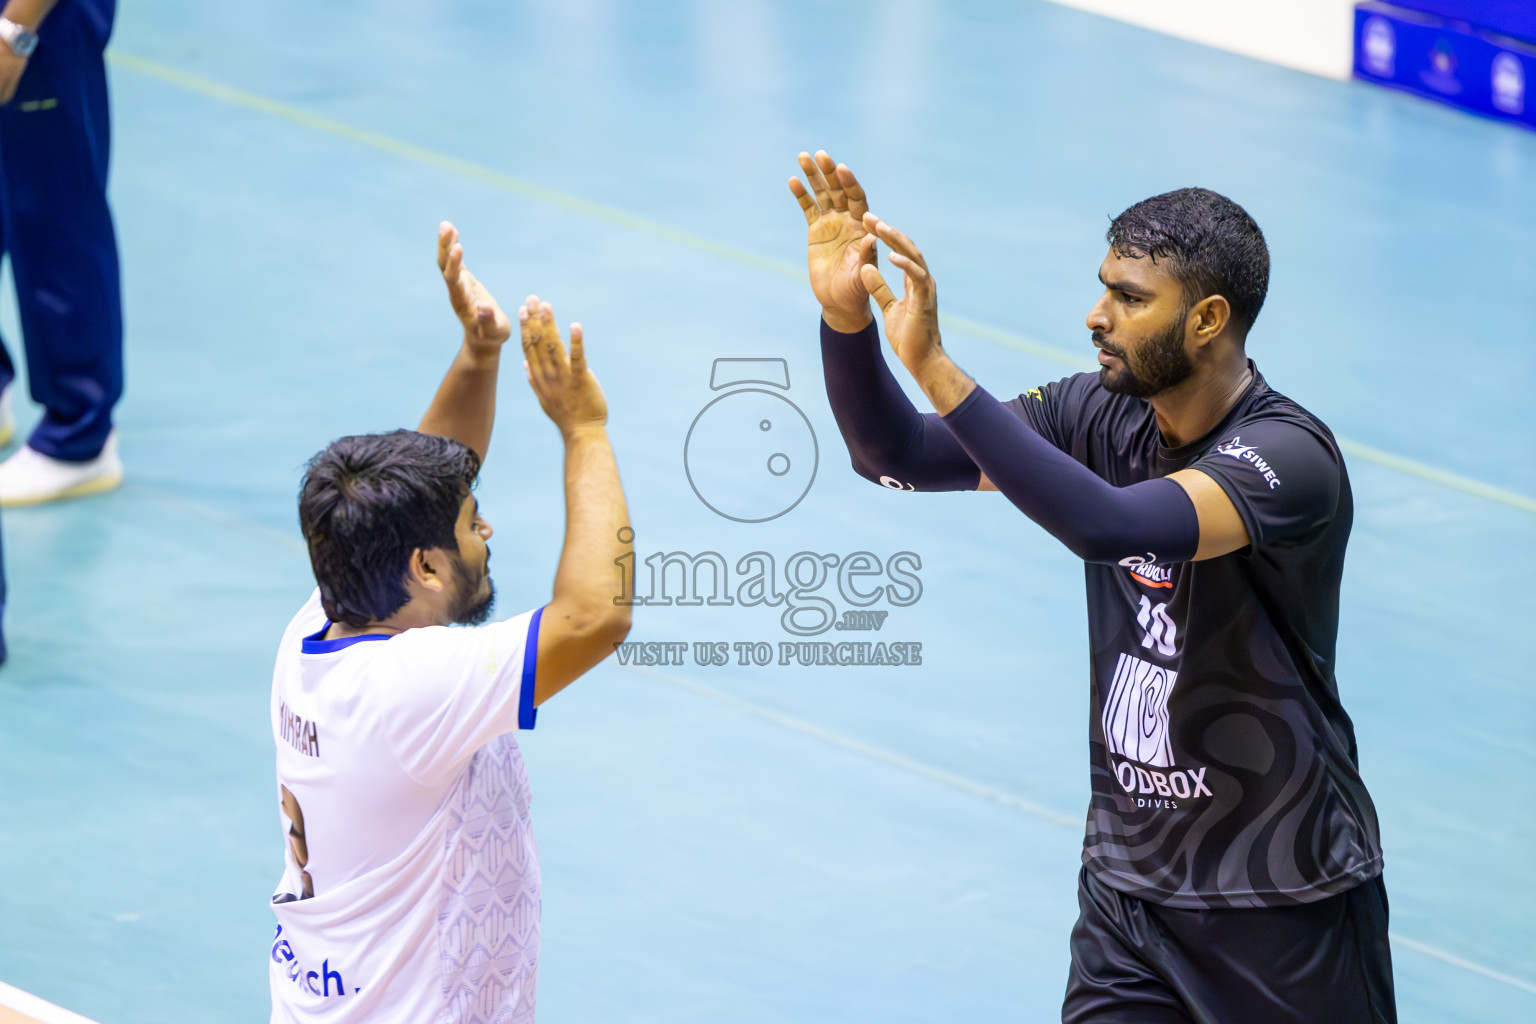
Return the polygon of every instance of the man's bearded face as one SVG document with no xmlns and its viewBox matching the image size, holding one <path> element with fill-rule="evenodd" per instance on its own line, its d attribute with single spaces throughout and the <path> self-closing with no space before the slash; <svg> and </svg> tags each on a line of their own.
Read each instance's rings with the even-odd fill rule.
<svg viewBox="0 0 1536 1024">
<path fill-rule="evenodd" d="M 1120 365 L 1116 367 L 1100 366 L 1100 384 L 1110 392 L 1143 398 L 1151 397 L 1180 383 L 1189 377 L 1193 369 L 1184 347 L 1185 320 L 1189 311 L 1186 306 L 1157 334 L 1129 351 L 1105 341 L 1101 331 L 1093 331 L 1093 341 L 1109 355 L 1117 357 Z"/>
</svg>

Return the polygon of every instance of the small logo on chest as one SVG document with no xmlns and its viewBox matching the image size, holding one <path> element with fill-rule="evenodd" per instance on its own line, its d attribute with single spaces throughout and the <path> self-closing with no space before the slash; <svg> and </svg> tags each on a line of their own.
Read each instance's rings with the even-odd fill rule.
<svg viewBox="0 0 1536 1024">
<path fill-rule="evenodd" d="M 1215 453 L 1229 456 L 1253 465 L 1267 483 L 1270 489 L 1280 486 L 1281 482 L 1268 462 L 1259 455 L 1254 445 L 1242 445 L 1240 435 L 1230 441 L 1216 447 Z"/>
</svg>

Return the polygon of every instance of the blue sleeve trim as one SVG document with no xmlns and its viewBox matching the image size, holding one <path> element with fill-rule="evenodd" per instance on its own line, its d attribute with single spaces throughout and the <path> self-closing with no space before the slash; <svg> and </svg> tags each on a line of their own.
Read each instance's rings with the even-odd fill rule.
<svg viewBox="0 0 1536 1024">
<path fill-rule="evenodd" d="M 537 662 L 539 627 L 544 606 L 534 610 L 529 626 L 525 646 L 522 677 L 519 696 L 518 729 L 531 730 L 536 726 L 537 709 L 534 705 L 536 684 L 535 679 Z"/>
</svg>

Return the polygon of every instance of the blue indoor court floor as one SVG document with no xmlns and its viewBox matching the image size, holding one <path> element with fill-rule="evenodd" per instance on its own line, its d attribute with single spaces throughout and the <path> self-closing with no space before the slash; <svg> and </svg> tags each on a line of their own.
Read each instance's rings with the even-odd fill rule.
<svg viewBox="0 0 1536 1024">
<path fill-rule="evenodd" d="M 124 3 L 110 52 L 115 128 L 112 189 L 124 261 L 129 387 L 119 418 L 127 483 L 104 497 L 3 513 L 11 658 L 0 677 L 0 979 L 105 1024 L 217 1024 L 266 1020 L 271 891 L 282 868 L 267 700 L 276 640 L 313 585 L 294 513 L 300 466 L 336 435 L 414 425 L 459 342 L 432 258 L 440 219 L 460 225 L 469 264 L 507 306 L 534 290 L 587 329 L 589 357 L 604 387 L 640 552 L 749 553 L 912 553 L 920 592 L 867 638 L 922 643 L 921 667 L 602 667 L 548 704 L 524 736 L 544 874 L 540 1022 L 1051 1022 L 1060 1011 L 1087 793 L 1085 622 L 1081 564 L 995 494 L 892 494 L 853 475 L 820 387 L 816 305 L 803 279 L 804 222 L 785 185 L 800 150 L 825 147 L 861 174 L 875 211 L 919 240 L 940 283 L 948 349 L 993 393 L 1014 393 L 1094 364 L 1086 327 L 1108 216 L 1153 193 L 1200 183 L 1244 203 L 1267 233 L 1275 263 L 1269 298 L 1248 348 L 1272 384 L 1316 412 L 1344 439 L 1358 507 L 1343 594 L 1339 678 L 1384 829 L 1400 1019 L 1408 1024 L 1536 1020 L 1536 673 L 1532 669 L 1536 532 L 1536 135 L 1364 85 L 1314 78 L 1042 2 L 767 3 L 465 0 L 236 4 Z M 690 487 L 683 446 L 720 358 L 782 358 L 817 445 L 816 478 L 798 507 L 766 523 L 722 519 Z M 563 524 L 559 442 L 510 359 L 479 502 L 492 524 L 502 613 L 547 600 Z M 788 641 L 773 608 L 637 607 L 632 641 Z M 699 469 L 703 491 L 739 485 L 729 463 Z M 18 338 L 9 292 L 0 326 Z"/>
</svg>

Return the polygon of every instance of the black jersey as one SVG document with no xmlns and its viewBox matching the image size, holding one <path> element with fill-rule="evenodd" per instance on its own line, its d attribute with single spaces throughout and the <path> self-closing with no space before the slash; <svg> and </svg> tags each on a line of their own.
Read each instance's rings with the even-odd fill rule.
<svg viewBox="0 0 1536 1024">
<path fill-rule="evenodd" d="M 1079 374 L 1031 391 L 1008 404 L 1039 433 L 1110 482 L 1121 487 L 1191 467 L 1209 475 L 1227 492 L 1247 528 L 1251 546 L 1219 558 L 1171 565 L 1153 554 L 1086 567 L 1091 653 L 1091 795 L 1083 857 L 1087 870 L 1109 887 L 1175 908 L 1275 906 L 1309 902 L 1352 888 L 1380 873 L 1382 859 L 1375 810 L 1359 774 L 1352 724 L 1339 701 L 1334 668 L 1341 575 L 1353 511 L 1349 481 L 1336 442 L 1325 424 L 1269 387 L 1255 367 L 1253 382 L 1218 425 L 1196 442 L 1166 448 L 1148 401 L 1104 391 L 1096 374 Z"/>
</svg>

